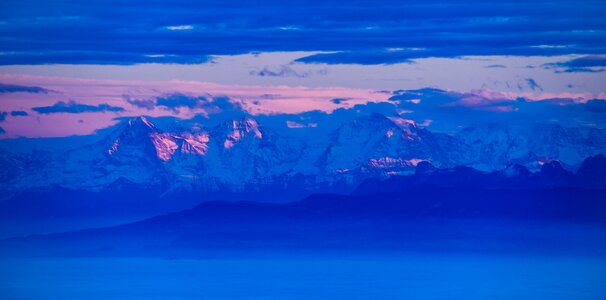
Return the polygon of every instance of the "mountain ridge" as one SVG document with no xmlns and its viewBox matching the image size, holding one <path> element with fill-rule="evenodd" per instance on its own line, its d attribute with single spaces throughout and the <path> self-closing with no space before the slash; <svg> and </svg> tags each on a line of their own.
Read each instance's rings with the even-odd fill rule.
<svg viewBox="0 0 606 300">
<path fill-rule="evenodd" d="M 268 252 L 287 249 L 302 253 L 310 250 L 333 251 L 340 253 L 351 251 L 376 251 L 400 253 L 420 251 L 424 253 L 438 251 L 477 253 L 515 253 L 522 251 L 553 253 L 569 253 L 574 250 L 583 253 L 605 253 L 606 249 L 603 239 L 603 227 L 606 214 L 606 203 L 601 199 L 604 191 L 575 188 L 556 188 L 525 190 L 461 188 L 434 188 L 430 189 L 414 189 L 406 193 L 394 191 L 356 195 L 314 194 L 299 201 L 277 204 L 242 201 L 236 202 L 216 201 L 206 202 L 189 209 L 161 215 L 122 225 L 44 235 L 37 235 L 0 240 L 0 248 L 5 256 L 124 256 L 205 257 L 211 250 L 230 255 L 234 251 L 246 256 L 257 251 Z M 561 243 L 564 236 L 572 243 Z M 539 243 L 528 243 L 539 238 Z"/>
<path fill-rule="evenodd" d="M 205 190 L 210 191 L 255 189 L 260 190 L 279 184 L 295 184 L 312 192 L 322 186 L 347 182 L 352 188 L 368 178 L 384 179 L 393 176 L 413 174 L 418 164 L 425 161 L 442 168 L 467 166 L 486 171 L 498 170 L 517 163 L 533 170 L 540 170 L 545 163 L 556 161 L 565 169 L 571 169 L 587 157 L 606 152 L 606 134 L 596 128 L 564 128 L 558 125 L 538 125 L 527 130 L 514 129 L 505 125 L 478 125 L 467 128 L 456 134 L 434 133 L 405 118 L 374 113 L 369 115 L 363 115 L 342 124 L 326 134 L 326 138 L 303 139 L 278 133 L 249 116 L 228 120 L 213 126 L 194 125 L 163 131 L 145 116 L 128 120 L 100 141 L 65 151 L 42 153 L 36 155 L 0 153 L 0 163 L 8 167 L 2 176 L 4 182 L 3 197 L 33 188 L 56 185 L 74 189 L 101 190 L 121 178 L 140 184 L 167 186 L 167 192 L 179 190 Z M 289 178 L 304 177 L 303 181 L 288 183 Z"/>
</svg>

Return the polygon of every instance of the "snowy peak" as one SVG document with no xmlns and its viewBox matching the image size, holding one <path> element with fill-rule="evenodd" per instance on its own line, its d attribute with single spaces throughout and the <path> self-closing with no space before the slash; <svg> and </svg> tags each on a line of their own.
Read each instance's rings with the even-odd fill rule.
<svg viewBox="0 0 606 300">
<path fill-rule="evenodd" d="M 185 155 L 205 155 L 208 150 L 209 134 L 205 132 L 200 132 L 192 133 L 187 131 L 178 133 L 162 132 L 150 121 L 144 117 L 138 117 L 128 121 L 123 130 L 118 137 L 112 144 L 108 152 L 110 156 L 116 156 L 121 149 L 129 149 L 129 155 L 138 155 L 142 156 L 149 155 L 165 162 L 172 160 L 177 153 Z"/>
<path fill-rule="evenodd" d="M 126 124 L 119 137 L 119 139 L 128 141 L 129 140 L 137 141 L 141 139 L 148 138 L 152 133 L 159 132 L 156 126 L 143 116 L 131 119 L 126 123 Z"/>
<path fill-rule="evenodd" d="M 567 128 L 557 124 L 538 124 L 530 126 L 512 126 L 504 124 L 484 124 L 480 125 L 472 125 L 455 136 L 471 148 L 472 153 L 471 158 L 475 160 L 472 165 L 483 165 L 487 162 L 491 162 L 486 169 L 495 169 L 513 162 L 517 162 L 525 165 L 540 164 L 540 160 L 547 158 L 560 160 L 564 165 L 574 165 L 587 157 L 604 151 L 606 147 L 606 130 L 585 127 Z"/>
<path fill-rule="evenodd" d="M 430 137 L 417 127 L 414 122 L 397 117 L 387 117 L 377 113 L 365 116 L 361 116 L 342 125 L 331 134 L 330 141 L 319 163 L 327 172 L 350 173 L 358 168 L 360 172 L 367 174 L 377 173 L 380 177 L 389 176 L 406 172 L 412 172 L 417 163 L 424 160 L 431 160 L 431 147 L 424 141 L 424 137 Z"/>
<path fill-rule="evenodd" d="M 250 136 L 257 139 L 263 139 L 263 134 L 259 127 L 260 127 L 256 120 L 249 118 L 241 118 L 243 119 L 234 120 L 224 123 L 219 130 L 224 136 L 223 145 L 225 149 L 229 149 L 233 147 L 237 144 L 242 140 Z"/>
<path fill-rule="evenodd" d="M 151 138 L 153 134 L 158 133 L 156 126 L 144 117 L 138 117 L 128 121 L 118 136 L 113 142 L 109 148 L 108 153 L 110 156 L 114 156 L 122 152 L 129 152 L 137 149 L 148 153 L 155 148 L 155 146 Z M 129 155 L 128 153 L 124 153 L 125 155 Z"/>
<path fill-rule="evenodd" d="M 139 128 L 152 130 L 156 130 L 156 127 L 153 123 L 143 116 L 139 116 L 128 121 L 128 125 L 133 128 Z"/>
<path fill-rule="evenodd" d="M 398 126 L 402 132 L 401 137 L 412 140 L 415 139 L 419 139 L 419 137 L 417 133 L 418 127 L 416 123 L 412 120 L 406 119 L 399 117 L 388 117 L 388 119 Z"/>
<path fill-rule="evenodd" d="M 479 176 L 476 172 L 454 167 L 464 165 L 492 175 L 477 184 L 490 184 L 491 180 L 518 186 L 537 184 L 544 186 L 560 186 L 572 182 L 578 186 L 606 187 L 606 158 L 601 154 L 586 160 L 575 176 L 561 167 L 576 165 L 587 157 L 606 152 L 606 130 L 595 128 L 570 128 L 554 125 L 521 127 L 501 124 L 475 125 L 455 135 L 433 132 L 401 117 L 371 114 L 352 116 L 348 115 L 346 119 L 326 119 L 328 125 L 305 132 L 314 138 L 296 133 L 289 135 L 288 129 L 274 127 L 279 123 L 267 120 L 266 126 L 249 117 L 234 119 L 215 125 L 209 130 L 203 126 L 216 123 L 205 119 L 182 121 L 176 120 L 170 129 L 162 130 L 144 116 L 123 121 L 107 138 L 95 143 L 44 157 L 36 156 L 35 160 L 8 157 L 0 159 L 10 166 L 10 171 L 0 175 L 18 189 L 38 185 L 56 185 L 68 187 L 98 189 L 122 177 L 137 184 L 155 182 L 166 183 L 172 190 L 186 186 L 201 190 L 261 188 L 302 176 L 306 178 L 305 186 L 311 188 L 340 183 L 355 184 L 367 178 L 385 178 L 397 175 L 437 176 L 436 181 L 467 184 Z"/>
<path fill-rule="evenodd" d="M 179 143 L 179 153 L 183 154 L 192 155 L 205 155 L 208 151 L 208 144 L 210 140 L 209 134 L 204 132 L 205 133 L 184 133 L 179 136 L 175 137 Z"/>
<path fill-rule="evenodd" d="M 336 132 L 337 138 L 344 137 L 344 138 L 359 137 L 368 139 L 372 139 L 380 134 L 381 136 L 389 139 L 394 138 L 403 138 L 409 140 L 419 139 L 417 132 L 417 127 L 414 121 L 409 120 L 398 117 L 387 117 L 377 113 L 359 117 L 352 121 L 341 126 Z"/>
<path fill-rule="evenodd" d="M 125 140 L 132 139 L 134 140 L 146 137 L 148 137 L 151 133 L 158 132 L 157 127 L 147 119 L 141 116 L 130 120 L 127 123 L 119 138 Z"/>
<path fill-rule="evenodd" d="M 179 147 L 176 141 L 176 137 L 171 134 L 167 133 L 153 133 L 149 136 L 152 142 L 156 153 L 157 158 L 163 161 L 167 161 L 170 160 L 175 152 Z"/>
</svg>

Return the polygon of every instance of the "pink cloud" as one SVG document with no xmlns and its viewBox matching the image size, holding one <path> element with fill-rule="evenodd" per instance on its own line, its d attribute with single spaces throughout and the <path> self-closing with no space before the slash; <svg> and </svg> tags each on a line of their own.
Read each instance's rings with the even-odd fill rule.
<svg viewBox="0 0 606 300">
<path fill-rule="evenodd" d="M 176 80 L 164 81 L 127 81 L 21 75 L 0 74 L 0 83 L 30 86 L 40 86 L 58 92 L 52 94 L 6 93 L 0 95 L 3 110 L 24 110 L 32 113 L 27 117 L 7 120 L 3 126 L 7 133 L 2 137 L 29 136 L 63 136 L 77 134 L 89 134 L 95 130 L 116 124 L 114 118 L 143 115 L 155 117 L 166 116 L 175 116 L 181 118 L 190 118 L 198 114 L 213 113 L 202 107 L 183 107 L 178 110 L 169 110 L 156 107 L 151 109 L 130 104 L 125 99 L 150 99 L 176 93 L 195 96 L 218 97 L 227 97 L 252 114 L 297 113 L 314 110 L 330 112 L 336 109 L 370 102 L 387 101 L 391 94 L 367 89 L 362 89 L 335 87 L 322 87 L 314 88 L 299 86 L 249 86 L 220 84 L 205 82 Z M 39 115 L 31 111 L 33 107 L 52 105 L 59 101 L 73 101 L 84 104 L 93 105 L 105 104 L 123 107 L 126 111 L 114 113 L 86 113 L 69 116 L 65 114 Z M 335 103 L 331 99 L 347 97 L 349 101 Z M 82 118 L 84 122 L 77 123 Z"/>
<path fill-rule="evenodd" d="M 454 107 L 458 106 L 475 109 L 489 111 L 504 112 L 513 111 L 513 106 L 514 100 L 506 96 L 501 93 L 483 90 L 473 91 L 470 93 L 464 93 L 460 95 L 460 99 L 454 102 L 449 103 L 444 106 L 449 107 Z"/>
<path fill-rule="evenodd" d="M 547 92 L 535 93 L 528 93 L 524 92 L 516 93 L 498 92 L 484 89 L 482 90 L 473 90 L 469 92 L 455 92 L 460 95 L 460 99 L 445 106 L 449 107 L 460 106 L 480 110 L 496 112 L 510 112 L 518 110 L 513 105 L 518 98 L 523 98 L 527 101 L 540 101 L 550 99 L 555 103 L 562 105 L 577 103 L 585 103 L 589 100 L 597 98 L 606 98 L 606 94 L 599 94 L 597 95 L 589 93 L 551 93 Z"/>
<path fill-rule="evenodd" d="M 592 99 L 606 99 L 606 93 L 602 93 L 576 92 L 562 92 L 558 93 L 554 92 L 500 92 L 483 89 L 481 90 L 473 90 L 468 93 L 495 101 L 514 100 L 518 98 L 523 98 L 529 101 L 539 101 L 549 99 L 571 99 L 575 101 L 575 103 L 584 103 Z"/>
<path fill-rule="evenodd" d="M 172 110 L 152 105 L 146 107 L 130 104 L 125 99 L 153 100 L 157 97 L 178 93 L 195 97 L 203 96 L 211 99 L 215 97 L 227 97 L 253 115 L 264 114 L 290 113 L 294 114 L 314 110 L 329 112 L 339 108 L 348 108 L 358 104 L 388 101 L 392 93 L 368 89 L 337 87 L 313 87 L 280 85 L 266 86 L 220 84 L 207 82 L 178 80 L 156 81 L 132 80 L 110 80 L 24 75 L 0 74 L 0 82 L 7 84 L 42 87 L 57 92 L 49 93 L 0 93 L 0 102 L 3 111 L 22 110 L 28 112 L 29 116 L 12 117 L 7 116 L 1 127 L 7 132 L 1 138 L 22 136 L 33 137 L 79 135 L 92 133 L 96 130 L 114 125 L 117 117 L 127 117 L 145 115 L 154 117 L 171 116 L 186 119 L 199 114 L 204 115 L 217 112 L 206 106 L 182 107 Z M 577 93 L 523 92 L 516 93 L 506 92 L 499 92 L 483 89 L 469 92 L 458 92 L 460 99 L 448 105 L 465 107 L 485 111 L 508 112 L 515 110 L 513 103 L 517 98 L 522 97 L 529 101 L 535 101 L 558 98 L 572 99 L 561 102 L 561 106 L 570 102 L 583 103 L 595 98 L 606 98 L 606 94 Z M 32 111 L 33 107 L 52 105 L 60 101 L 67 102 L 72 101 L 83 104 L 92 105 L 105 104 L 124 108 L 124 112 L 84 113 L 71 115 L 62 113 L 42 115 Z M 412 99 L 412 103 L 421 104 L 421 99 Z M 338 98 L 347 98 L 347 101 L 332 101 Z M 399 113 L 411 113 L 412 111 L 400 110 Z"/>
</svg>

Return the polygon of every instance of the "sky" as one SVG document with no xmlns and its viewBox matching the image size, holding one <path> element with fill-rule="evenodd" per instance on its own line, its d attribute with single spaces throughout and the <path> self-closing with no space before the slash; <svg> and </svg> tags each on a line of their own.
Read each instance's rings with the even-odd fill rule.
<svg viewBox="0 0 606 300">
<path fill-rule="evenodd" d="M 389 108 L 385 112 L 412 119 L 434 130 L 449 131 L 474 122 L 550 122 L 570 126 L 606 127 L 606 3 L 602 1 L 363 1 L 102 1 L 21 1 L 7 0 L 0 3 L 0 138 L 86 135 L 115 124 L 125 117 L 144 115 L 155 117 L 170 116 L 183 119 L 206 117 L 236 107 L 251 115 L 296 114 L 314 111 L 330 114 L 339 109 L 374 110 L 367 103 L 385 103 Z"/>
</svg>

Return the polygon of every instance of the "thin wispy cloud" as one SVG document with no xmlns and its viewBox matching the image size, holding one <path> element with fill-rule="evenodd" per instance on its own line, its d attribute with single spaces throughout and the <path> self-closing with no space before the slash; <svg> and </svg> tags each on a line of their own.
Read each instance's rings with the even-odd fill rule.
<svg viewBox="0 0 606 300">
<path fill-rule="evenodd" d="M 29 114 L 25 111 L 11 111 L 11 116 L 28 116 Z"/>
<path fill-rule="evenodd" d="M 156 103 L 154 100 L 148 99 L 134 99 L 129 96 L 124 96 L 126 101 L 131 105 L 132 105 L 136 107 L 148 110 L 152 110 L 156 107 Z"/>
<path fill-rule="evenodd" d="M 34 86 L 26 86 L 10 84 L 6 84 L 0 83 L 0 94 L 3 93 L 39 93 L 46 94 L 54 91 L 52 91 L 45 88 Z"/>
<path fill-rule="evenodd" d="M 165 28 L 169 30 L 175 31 L 192 30 L 194 27 L 191 25 L 179 25 L 175 26 L 166 26 Z"/>
<path fill-rule="evenodd" d="M 507 68 L 507 66 L 499 64 L 495 64 L 493 65 L 488 65 L 484 67 L 486 68 Z"/>
<path fill-rule="evenodd" d="M 311 63 L 334 64 L 350 64 L 373 65 L 383 64 L 386 65 L 400 63 L 414 63 L 412 59 L 431 56 L 423 51 L 392 51 L 378 50 L 376 51 L 350 51 L 331 53 L 321 53 L 297 59 L 296 62 Z"/>
<path fill-rule="evenodd" d="M 281 66 L 277 67 L 265 67 L 260 70 L 251 71 L 249 74 L 262 77 L 289 77 L 306 78 L 311 76 L 320 75 L 324 75 L 328 72 L 324 69 L 313 71 L 300 71 L 296 70 L 291 67 L 287 66 Z"/>
<path fill-rule="evenodd" d="M 542 67 L 546 69 L 553 69 L 557 73 L 597 73 L 606 71 L 606 55 L 591 55 L 589 56 L 584 56 L 572 59 L 567 61 L 550 63 L 544 64 Z"/>
<path fill-rule="evenodd" d="M 50 106 L 33 107 L 32 110 L 33 110 L 40 114 L 49 114 L 62 113 L 77 114 L 91 112 L 122 112 L 126 110 L 122 107 L 112 106 L 107 104 L 91 105 L 79 103 L 72 101 L 66 102 L 60 101 Z"/>
<path fill-rule="evenodd" d="M 525 80 L 528 86 L 533 91 L 543 91 L 543 88 L 537 83 L 535 79 L 530 78 L 526 78 Z"/>
</svg>

